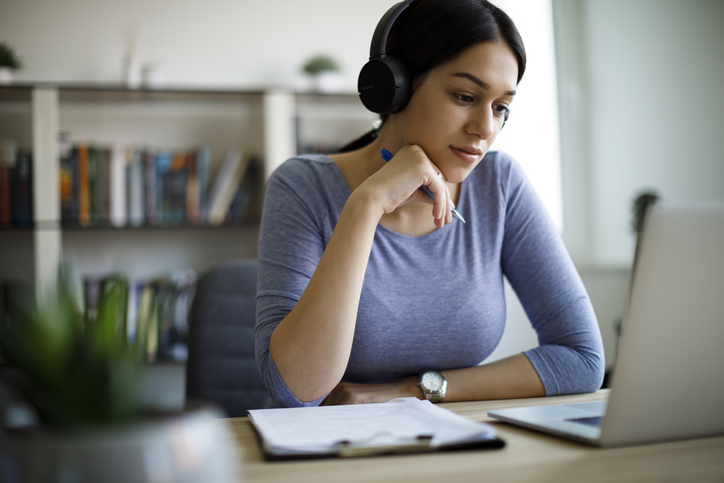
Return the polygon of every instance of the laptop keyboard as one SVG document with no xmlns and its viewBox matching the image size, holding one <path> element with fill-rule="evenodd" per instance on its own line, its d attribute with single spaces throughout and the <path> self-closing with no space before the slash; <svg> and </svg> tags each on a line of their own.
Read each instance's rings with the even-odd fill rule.
<svg viewBox="0 0 724 483">
<path fill-rule="evenodd" d="M 587 417 L 567 419 L 566 421 L 569 421 L 577 423 L 584 424 L 590 426 L 598 427 L 601 425 L 603 418 L 602 416 L 598 416 L 594 417 Z"/>
</svg>

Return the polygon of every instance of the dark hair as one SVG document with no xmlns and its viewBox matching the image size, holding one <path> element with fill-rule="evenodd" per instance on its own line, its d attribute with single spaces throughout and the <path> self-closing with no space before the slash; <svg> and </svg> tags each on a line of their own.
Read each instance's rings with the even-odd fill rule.
<svg viewBox="0 0 724 483">
<path fill-rule="evenodd" d="M 431 70 L 454 59 L 470 47 L 482 43 L 502 40 L 510 47 L 516 58 L 518 66 L 517 83 L 522 79 L 526 66 L 526 54 L 522 39 L 511 18 L 499 8 L 486 0 L 415 0 L 397 19 L 391 29 L 387 44 L 386 52 L 403 63 L 412 82 L 413 94 L 415 89 Z M 341 152 L 356 150 L 372 142 L 377 135 L 376 129 L 340 149 Z M 382 116 L 383 123 L 387 116 Z"/>
</svg>

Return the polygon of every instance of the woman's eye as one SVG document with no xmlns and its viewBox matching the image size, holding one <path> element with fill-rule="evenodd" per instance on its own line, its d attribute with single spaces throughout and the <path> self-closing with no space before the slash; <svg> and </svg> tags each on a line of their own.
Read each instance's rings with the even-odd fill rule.
<svg viewBox="0 0 724 483">
<path fill-rule="evenodd" d="M 455 98 L 464 103 L 470 103 L 474 101 L 473 97 L 463 94 L 456 93 L 454 94 Z"/>
<path fill-rule="evenodd" d="M 497 105 L 493 107 L 493 108 L 497 116 L 503 116 L 506 121 L 510 115 L 510 111 L 508 107 L 504 105 Z"/>
</svg>

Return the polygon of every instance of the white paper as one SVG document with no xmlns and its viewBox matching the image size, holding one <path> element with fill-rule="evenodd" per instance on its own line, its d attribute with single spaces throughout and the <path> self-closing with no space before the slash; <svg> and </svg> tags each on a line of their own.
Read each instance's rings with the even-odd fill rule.
<svg viewBox="0 0 724 483">
<path fill-rule="evenodd" d="M 298 408 L 285 408 L 248 411 L 250 418 L 268 446 L 275 452 L 334 453 L 339 442 L 346 441 L 356 445 L 369 446 L 404 444 L 414 440 L 419 436 L 432 436 L 431 446 L 436 447 L 495 438 L 495 431 L 492 426 L 464 418 L 429 402 L 410 397 L 397 399 L 386 403 Z"/>
</svg>

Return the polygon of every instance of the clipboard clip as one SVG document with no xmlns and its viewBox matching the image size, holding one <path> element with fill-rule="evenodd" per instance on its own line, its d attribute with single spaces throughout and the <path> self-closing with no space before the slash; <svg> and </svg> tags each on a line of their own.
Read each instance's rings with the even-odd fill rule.
<svg viewBox="0 0 724 483">
<path fill-rule="evenodd" d="M 338 456 L 343 457 L 356 457 L 389 454 L 423 452 L 431 450 L 432 435 L 419 435 L 413 438 L 397 436 L 387 431 L 382 431 L 374 434 L 366 438 L 354 441 L 347 440 L 338 442 L 336 446 Z M 391 438 L 397 440 L 394 442 L 388 442 L 380 444 L 371 444 L 373 441 L 383 437 Z"/>
</svg>

